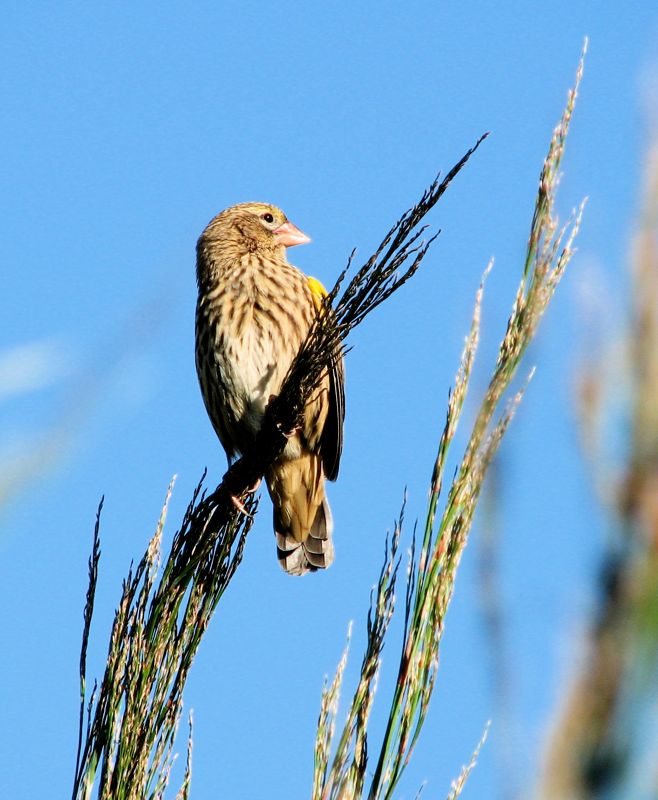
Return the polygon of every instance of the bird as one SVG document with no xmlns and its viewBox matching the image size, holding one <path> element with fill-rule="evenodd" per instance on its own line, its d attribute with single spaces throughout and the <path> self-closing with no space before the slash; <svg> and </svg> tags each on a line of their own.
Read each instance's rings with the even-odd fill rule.
<svg viewBox="0 0 658 800">
<path fill-rule="evenodd" d="M 278 207 L 267 203 L 249 202 L 231 206 L 213 218 L 198 239 L 196 268 L 198 292 L 195 327 L 195 358 L 201 393 L 210 421 L 225 451 L 229 465 L 252 446 L 261 427 L 268 401 L 279 394 L 283 381 L 317 314 L 324 313 L 326 292 L 319 280 L 308 276 L 287 261 L 287 248 L 311 241 Z M 343 357 L 338 354 L 331 357 L 318 387 L 306 401 L 301 426 L 289 435 L 285 448 L 264 476 L 273 507 L 273 522 L 279 563 L 288 574 L 299 575 L 329 567 L 334 558 L 332 515 L 325 491 L 325 480 L 337 479 L 342 451 L 345 401 Z"/>
</svg>

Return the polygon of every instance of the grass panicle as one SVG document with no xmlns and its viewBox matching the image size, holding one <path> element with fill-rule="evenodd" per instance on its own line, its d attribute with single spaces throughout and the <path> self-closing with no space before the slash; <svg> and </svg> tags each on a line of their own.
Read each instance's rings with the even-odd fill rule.
<svg viewBox="0 0 658 800">
<path fill-rule="evenodd" d="M 157 580 L 162 538 L 172 482 L 155 532 L 142 559 L 135 570 L 129 571 L 113 624 L 104 676 L 89 702 L 87 720 L 77 761 L 72 798 L 90 798 L 96 782 L 98 797 L 159 798 L 163 796 L 172 762 L 173 747 L 182 708 L 182 692 L 188 672 L 204 631 L 221 596 L 241 559 L 244 544 L 254 517 L 240 514 L 234 509 L 227 514 L 204 500 L 200 484 L 187 510 L 159 582 Z M 87 681 L 84 672 L 91 614 L 85 615 L 81 663 L 81 686 Z M 90 585 L 94 587 L 98 569 L 99 548 L 97 523 L 94 540 Z M 191 742 L 181 797 L 187 796 L 191 765 Z M 249 498 L 246 509 L 253 515 L 258 504 Z M 199 538 L 205 532 L 207 547 L 199 549 Z M 195 570 L 189 572 L 189 560 L 195 561 Z M 201 517 L 198 512 L 202 505 L 208 514 Z"/>
<path fill-rule="evenodd" d="M 576 75 L 575 87 L 569 94 L 564 112 L 552 136 L 542 170 L 520 282 L 492 374 L 474 422 L 466 448 L 449 489 L 440 517 L 438 511 L 448 454 L 462 412 L 479 338 L 481 305 L 487 269 L 476 296 L 472 321 L 452 391 L 449 395 L 446 419 L 432 472 L 422 543 L 417 559 L 413 550 L 407 578 L 404 631 L 396 680 L 385 729 L 366 789 L 366 765 L 355 749 L 357 742 L 350 734 L 358 710 L 365 672 L 377 669 L 384 638 L 369 627 L 366 654 L 377 653 L 377 664 L 366 658 L 346 722 L 336 748 L 332 767 L 325 771 L 326 779 L 321 797 L 350 799 L 367 796 L 368 800 L 392 799 L 425 721 L 437 673 L 445 617 L 454 589 L 455 577 L 487 470 L 524 393 L 517 391 L 508 402 L 504 402 L 528 346 L 573 253 L 573 243 L 580 224 L 582 207 L 561 230 L 554 210 L 561 160 L 583 70 L 584 51 Z M 459 795 L 471 767 L 467 767 L 454 785 L 451 797 Z M 381 572 L 380 585 L 387 580 L 389 561 Z M 352 757 L 345 753 L 345 742 L 353 742 Z M 373 699 L 368 697 L 368 713 Z M 355 768 L 363 770 L 357 777 Z"/>
<path fill-rule="evenodd" d="M 448 796 L 448 800 L 455 800 L 460 796 L 462 791 L 471 772 L 476 764 L 481 750 L 487 740 L 490 724 L 488 721 L 482 736 L 475 749 L 468 764 L 464 765 L 457 779 L 453 781 L 450 792 Z"/>
</svg>

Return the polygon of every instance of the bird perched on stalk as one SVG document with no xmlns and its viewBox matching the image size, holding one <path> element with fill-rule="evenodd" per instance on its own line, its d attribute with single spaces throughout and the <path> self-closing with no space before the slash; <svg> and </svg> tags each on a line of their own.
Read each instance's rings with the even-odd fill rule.
<svg viewBox="0 0 658 800">
<path fill-rule="evenodd" d="M 196 317 L 196 364 L 203 399 L 212 424 L 230 462 L 254 443 L 270 398 L 279 394 L 283 381 L 316 315 L 322 312 L 326 292 L 320 282 L 303 274 L 287 261 L 286 248 L 311 241 L 308 236 L 287 219 L 283 211 L 272 205 L 253 202 L 230 207 L 211 220 L 197 242 L 197 281 L 199 290 Z M 330 357 L 318 387 L 306 401 L 302 425 L 288 437 L 286 448 L 264 476 L 274 508 L 273 519 L 280 565 L 290 574 L 299 575 L 329 566 L 333 562 L 332 519 L 323 481 L 336 480 L 342 448 L 342 431 L 344 415 L 344 371 L 342 357 Z"/>
</svg>

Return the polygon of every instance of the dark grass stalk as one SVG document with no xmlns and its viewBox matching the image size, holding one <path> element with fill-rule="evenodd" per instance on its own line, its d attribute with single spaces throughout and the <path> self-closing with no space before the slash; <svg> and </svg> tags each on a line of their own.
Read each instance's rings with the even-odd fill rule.
<svg viewBox="0 0 658 800">
<path fill-rule="evenodd" d="M 76 779 L 82 751 L 82 742 L 85 720 L 86 680 L 86 661 L 98 576 L 98 566 L 100 559 L 100 520 L 105 497 L 102 497 L 98 506 L 93 538 L 92 551 L 88 564 L 88 587 L 83 615 L 83 630 L 80 661 L 79 665 L 80 687 L 80 701 L 78 741 L 76 759 Z M 89 716 L 95 693 L 96 686 L 94 687 L 87 711 Z M 89 726 L 89 720 L 87 715 L 87 728 Z"/>
<path fill-rule="evenodd" d="M 582 209 L 560 230 L 554 211 L 561 159 L 584 65 L 581 57 L 574 88 L 569 94 L 566 108 L 552 138 L 542 170 L 520 282 L 490 382 L 478 410 L 462 460 L 456 471 L 440 516 L 438 510 L 447 458 L 465 400 L 479 338 L 480 314 L 484 279 L 477 293 L 471 329 L 466 342 L 453 390 L 449 395 L 447 415 L 431 477 L 428 505 L 420 550 L 417 559 L 413 550 L 408 573 L 405 603 L 404 635 L 396 681 L 381 744 L 376 752 L 372 776 L 366 789 L 366 762 L 353 757 L 349 771 L 346 766 L 357 751 L 367 752 L 367 721 L 373 697 L 362 700 L 359 693 L 365 676 L 364 668 L 336 749 L 332 767 L 315 776 L 313 799 L 367 797 L 372 800 L 392 798 L 425 721 L 437 673 L 445 616 L 453 593 L 456 573 L 472 522 L 485 475 L 524 392 L 520 391 L 504 400 L 528 346 L 573 253 L 573 241 L 579 226 Z M 376 635 L 368 628 L 367 670 L 377 670 L 394 601 L 393 594 L 396 571 L 389 557 L 382 572 L 378 592 L 372 608 L 388 602 L 387 624 Z M 324 751 L 328 750 L 326 719 L 321 714 L 318 732 Z M 458 796 L 468 774 L 468 767 L 453 787 L 450 797 Z M 360 710 L 362 722 L 358 734 L 353 722 Z"/>
<path fill-rule="evenodd" d="M 285 447 L 288 433 L 299 427 L 307 399 L 318 384 L 331 359 L 337 358 L 349 333 L 416 272 L 435 237 L 422 241 L 422 222 L 485 137 L 481 138 L 442 180 L 438 176 L 419 201 L 396 222 L 373 255 L 356 274 L 339 298 L 339 292 L 347 270 L 343 271 L 291 367 L 279 395 L 270 402 L 255 446 L 229 468 L 220 485 L 207 497 L 199 483 L 161 569 L 161 545 L 169 494 L 153 538 L 137 567 L 129 571 L 115 615 L 104 676 L 89 700 L 86 695 L 86 659 L 100 551 L 97 519 L 92 556 L 80 665 L 81 683 L 81 719 L 87 704 L 86 725 L 81 727 L 72 798 L 90 798 L 95 788 L 98 798 L 148 800 L 163 797 L 173 760 L 173 749 L 182 707 L 182 694 L 189 670 L 203 635 L 222 596 L 239 565 L 258 504 L 249 492 Z M 373 652 L 364 658 L 364 680 L 351 723 L 358 743 L 350 758 L 351 777 L 360 787 L 367 757 L 365 734 L 365 712 L 375 676 L 377 644 L 388 623 L 396 567 L 382 578 L 368 628 L 373 640 Z M 192 742 L 188 744 L 187 772 L 179 796 L 188 797 Z M 246 516 L 237 510 L 234 497 L 245 497 Z M 321 741 L 316 749 L 316 761 L 321 768 L 325 754 Z M 330 717 L 332 697 L 328 696 L 326 714 Z M 395 558 L 395 538 L 388 559 Z"/>
<path fill-rule="evenodd" d="M 161 540 L 169 495 L 156 531 L 142 560 L 135 571 L 131 569 L 126 580 L 112 630 L 105 674 L 97 694 L 90 704 L 83 746 L 77 761 L 73 797 L 89 797 L 97 777 L 99 797 L 153 798 L 162 796 L 171 762 L 172 748 L 182 705 L 182 690 L 196 650 L 214 609 L 240 561 L 246 537 L 253 519 L 232 509 L 224 520 L 218 507 L 204 499 L 199 485 L 172 545 L 172 551 L 159 586 L 156 582 Z M 212 531 L 215 521 L 223 526 L 210 545 L 198 554 L 198 535 Z M 186 582 L 187 569 L 180 559 L 186 550 L 198 566 Z M 85 662 L 90 615 L 86 615 L 81 669 Z M 95 537 L 93 575 L 97 576 L 98 550 L 98 533 Z M 255 512 L 257 503 L 249 498 L 248 510 Z M 202 522 L 198 515 L 199 507 L 208 511 Z"/>
</svg>

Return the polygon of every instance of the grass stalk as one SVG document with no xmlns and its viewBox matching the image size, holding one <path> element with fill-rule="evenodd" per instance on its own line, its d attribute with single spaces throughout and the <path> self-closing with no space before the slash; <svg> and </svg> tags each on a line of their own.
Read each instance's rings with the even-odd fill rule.
<svg viewBox="0 0 658 800">
<path fill-rule="evenodd" d="M 437 674 L 445 616 L 454 591 L 455 578 L 487 470 L 523 396 L 523 388 L 504 401 L 523 358 L 572 255 L 573 245 L 581 220 L 583 205 L 561 229 L 554 211 L 561 160 L 583 70 L 584 50 L 578 67 L 574 89 L 569 92 L 566 107 L 552 137 L 542 169 L 520 281 L 489 384 L 481 402 L 462 458 L 451 484 L 440 517 L 438 511 L 447 459 L 463 408 L 479 338 L 481 305 L 488 266 L 476 295 L 472 321 L 452 391 L 432 473 L 420 554 L 412 555 L 407 578 L 404 631 L 397 676 L 382 740 L 368 788 L 365 779 L 366 763 L 354 757 L 351 763 L 363 771 L 358 779 L 345 770 L 349 759 L 347 747 L 367 753 L 367 729 L 357 732 L 353 722 L 358 713 L 364 677 L 364 667 L 337 745 L 332 768 L 313 780 L 323 789 L 313 797 L 375 800 L 392 798 L 422 730 Z M 377 671 L 390 618 L 381 632 L 368 630 L 365 664 L 368 671 Z M 393 597 L 382 593 L 382 580 L 387 592 L 393 593 L 396 571 L 388 559 L 380 577 L 377 601 L 387 603 L 392 614 Z M 454 786 L 451 797 L 457 797 L 470 770 Z M 400 533 L 397 527 L 391 550 L 396 550 Z M 370 710 L 373 697 L 368 697 L 366 711 Z"/>
</svg>

